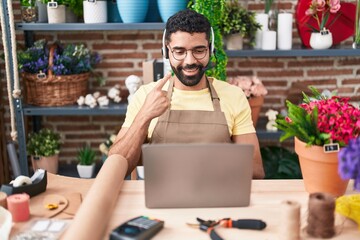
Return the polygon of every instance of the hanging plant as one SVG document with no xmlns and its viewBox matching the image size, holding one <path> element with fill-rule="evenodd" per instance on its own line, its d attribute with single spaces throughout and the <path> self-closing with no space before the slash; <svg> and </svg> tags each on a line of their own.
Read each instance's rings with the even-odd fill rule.
<svg viewBox="0 0 360 240">
<path fill-rule="evenodd" d="M 207 71 L 207 74 L 221 80 L 226 81 L 226 69 L 228 58 L 223 47 L 224 46 L 223 41 L 222 35 L 220 30 L 220 26 L 221 22 L 224 12 L 225 0 L 195 0 L 197 1 L 190 0 L 188 6 L 188 7 L 203 15 L 208 18 L 213 29 L 214 33 L 214 45 L 216 50 L 215 54 L 211 58 L 211 62 L 215 64 L 215 67 Z"/>
</svg>

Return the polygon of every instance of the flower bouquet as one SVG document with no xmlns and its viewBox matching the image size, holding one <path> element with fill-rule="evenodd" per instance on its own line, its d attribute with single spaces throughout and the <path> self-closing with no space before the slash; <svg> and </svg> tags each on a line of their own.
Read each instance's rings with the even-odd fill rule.
<svg viewBox="0 0 360 240">
<path fill-rule="evenodd" d="M 314 96 L 310 97 L 303 92 L 304 100 L 299 106 L 287 101 L 288 112 L 287 116 L 278 115 L 276 121 L 276 127 L 284 132 L 279 140 L 282 141 L 291 137 L 295 137 L 295 151 L 299 156 L 300 163 L 306 190 L 311 193 L 314 192 L 327 192 L 337 196 L 343 195 L 346 189 L 348 182 L 341 179 L 338 173 L 338 151 L 349 144 L 350 140 L 359 137 L 360 133 L 360 109 L 349 103 L 349 98 L 340 97 L 333 94 L 320 94 L 318 90 L 313 87 L 309 87 Z"/>
<path fill-rule="evenodd" d="M 94 67 L 100 60 L 99 54 L 93 53 L 82 44 L 73 44 L 63 45 L 57 42 L 52 44 L 49 49 L 46 40 L 39 40 L 31 47 L 18 53 L 18 67 L 25 82 L 27 103 L 42 106 L 60 106 L 75 103 L 78 97 L 86 94 L 87 90 L 87 82 L 91 72 L 93 72 Z"/>
</svg>

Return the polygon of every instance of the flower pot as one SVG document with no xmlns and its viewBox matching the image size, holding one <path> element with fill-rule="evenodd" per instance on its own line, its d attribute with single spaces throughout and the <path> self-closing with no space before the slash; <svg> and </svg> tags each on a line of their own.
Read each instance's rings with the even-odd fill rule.
<svg viewBox="0 0 360 240">
<path fill-rule="evenodd" d="M 74 10 L 72 10 L 68 7 L 66 7 L 65 13 L 66 23 L 74 23 L 78 22 L 78 18 L 73 11 Z"/>
<path fill-rule="evenodd" d="M 33 169 L 35 171 L 38 169 L 43 169 L 51 173 L 56 174 L 57 174 L 58 170 L 58 166 L 59 156 L 58 154 L 55 155 L 46 157 L 42 156 L 31 156 L 31 160 Z"/>
<path fill-rule="evenodd" d="M 109 23 L 116 22 L 122 22 L 119 11 L 117 5 L 116 0 L 110 0 L 108 1 L 107 2 L 107 20 Z"/>
<path fill-rule="evenodd" d="M 251 107 L 251 115 L 254 127 L 256 127 L 257 122 L 261 111 L 261 108 L 264 102 L 264 96 L 259 96 L 257 97 L 251 97 L 248 99 L 250 107 Z"/>
<path fill-rule="evenodd" d="M 333 43 L 333 40 L 331 32 L 328 30 L 323 30 L 319 32 L 315 32 L 311 33 L 310 42 L 310 46 L 314 49 L 327 49 L 331 47 Z"/>
<path fill-rule="evenodd" d="M 46 4 L 39 1 L 36 1 L 36 5 L 38 9 L 38 18 L 37 22 L 40 23 L 47 23 L 48 21 L 47 9 L 47 5 Z"/>
<path fill-rule="evenodd" d="M 239 50 L 243 49 L 243 36 L 242 38 L 241 34 L 237 33 L 238 34 L 233 34 L 227 35 L 225 39 L 226 39 L 226 48 L 229 50 Z"/>
<path fill-rule="evenodd" d="M 49 24 L 64 23 L 66 22 L 66 6 L 64 5 L 56 5 L 56 7 L 54 6 L 49 6 L 49 3 L 47 7 L 48 22 Z"/>
<path fill-rule="evenodd" d="M 91 164 L 93 165 L 82 165 L 78 164 L 77 166 L 77 170 L 79 174 L 80 177 L 83 178 L 92 178 L 95 168 L 95 163 Z"/>
<path fill-rule="evenodd" d="M 157 2 L 157 0 L 149 0 L 149 5 L 147 13 L 145 20 L 145 22 L 162 22 L 162 20 L 159 12 L 159 8 Z"/>
<path fill-rule="evenodd" d="M 83 9 L 84 19 L 84 23 L 106 23 L 107 21 L 107 1 L 103 0 L 91 1 L 87 0 L 83 1 Z"/>
<path fill-rule="evenodd" d="M 319 192 L 324 192 L 329 193 L 337 197 L 342 195 L 345 193 L 349 180 L 344 180 L 339 176 L 338 171 L 338 152 L 324 153 L 322 146 L 314 146 L 306 147 L 306 143 L 302 142 L 297 138 L 295 138 L 295 151 L 298 155 L 301 169 L 304 181 L 306 191 L 310 193 Z"/>
<path fill-rule="evenodd" d="M 137 23 L 144 22 L 148 9 L 149 4 L 149 0 L 117 0 L 117 6 L 120 13 L 121 18 L 124 23 Z"/>
<path fill-rule="evenodd" d="M 188 2 L 188 0 L 157 0 L 157 2 L 159 10 L 160 15 L 163 22 L 167 22 L 168 18 L 173 15 L 179 11 L 186 9 Z"/>
<path fill-rule="evenodd" d="M 22 21 L 26 23 L 37 22 L 38 18 L 38 7 L 36 6 L 21 6 L 21 15 Z"/>
</svg>

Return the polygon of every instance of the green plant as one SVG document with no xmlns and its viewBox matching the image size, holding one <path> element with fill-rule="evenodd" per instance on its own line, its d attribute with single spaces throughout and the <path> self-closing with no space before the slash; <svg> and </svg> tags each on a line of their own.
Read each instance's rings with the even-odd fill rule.
<svg viewBox="0 0 360 240">
<path fill-rule="evenodd" d="M 83 16 L 83 0 L 64 0 L 65 5 L 69 7 L 74 13 L 75 15 L 79 17 Z"/>
<path fill-rule="evenodd" d="M 265 175 L 265 179 L 301 179 L 302 175 L 298 158 L 297 154 L 286 149 L 286 148 L 274 146 L 268 146 L 266 147 L 261 147 L 260 149 L 264 167 Z"/>
<path fill-rule="evenodd" d="M 280 142 L 291 137 L 297 137 L 300 141 L 304 142 L 308 145 L 312 145 L 323 146 L 324 144 L 337 143 L 341 147 L 346 146 L 350 139 L 358 137 L 360 134 L 360 109 L 349 103 L 349 98 L 344 98 L 336 96 L 334 94 L 322 94 L 315 88 L 311 86 L 309 88 L 312 92 L 313 96 L 309 96 L 304 93 L 303 103 L 299 105 L 292 104 L 290 101 L 285 101 L 288 109 L 288 116 L 278 115 L 276 121 L 276 127 L 284 132 L 280 138 Z"/>
<path fill-rule="evenodd" d="M 53 2 L 57 2 L 58 5 L 64 5 L 70 0 L 53 0 Z M 41 0 L 42 2 L 47 4 L 48 2 L 52 2 L 52 0 Z"/>
<path fill-rule="evenodd" d="M 91 165 L 95 162 L 95 158 L 96 154 L 95 152 L 90 146 L 86 145 L 82 147 L 82 148 L 78 150 L 77 159 L 78 160 L 80 165 Z"/>
<path fill-rule="evenodd" d="M 357 1 L 356 9 L 355 26 L 354 39 L 353 48 L 359 48 L 360 44 L 360 28 L 359 24 L 360 14 L 360 0 Z"/>
<path fill-rule="evenodd" d="M 220 26 L 221 34 L 226 35 L 240 33 L 244 37 L 249 38 L 251 47 L 255 45 L 255 36 L 258 29 L 261 29 L 261 25 L 256 21 L 255 16 L 255 12 L 249 11 L 247 9 L 243 8 L 239 1 L 231 0 L 226 3 L 225 8 L 224 14 Z"/>
<path fill-rule="evenodd" d="M 23 6 L 27 7 L 31 7 L 35 6 L 35 2 L 37 1 L 34 0 L 20 0 L 20 5 Z"/>
<path fill-rule="evenodd" d="M 31 133 L 28 135 L 27 150 L 28 154 L 34 156 L 44 156 L 46 157 L 54 155 L 59 153 L 60 149 L 61 143 L 60 135 L 50 129 L 43 128 L 45 129 L 42 129 L 38 132 Z"/>
<path fill-rule="evenodd" d="M 267 14 L 269 14 L 271 8 L 274 0 L 265 0 L 265 11 L 263 11 Z"/>
<path fill-rule="evenodd" d="M 207 70 L 207 74 L 225 82 L 226 78 L 226 69 L 228 58 L 225 52 L 224 47 L 222 35 L 220 29 L 220 25 L 223 17 L 224 11 L 225 0 L 195 0 L 197 1 L 190 0 L 188 6 L 190 8 L 202 14 L 208 18 L 213 29 L 214 33 L 214 45 L 216 50 L 215 54 L 211 58 L 211 62 L 216 63 L 214 68 Z"/>
</svg>

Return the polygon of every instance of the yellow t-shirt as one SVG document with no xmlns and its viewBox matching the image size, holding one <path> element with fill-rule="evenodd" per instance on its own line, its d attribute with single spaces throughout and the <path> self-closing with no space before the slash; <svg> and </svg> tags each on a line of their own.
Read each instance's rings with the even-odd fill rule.
<svg viewBox="0 0 360 240">
<path fill-rule="evenodd" d="M 220 99 L 220 106 L 226 117 L 230 135 L 238 135 L 250 133 L 254 133 L 255 131 L 251 117 L 251 110 L 247 99 L 241 88 L 231 85 L 226 82 L 214 79 L 213 79 L 212 84 Z M 210 93 L 208 88 L 196 91 L 185 91 L 174 88 L 171 101 L 171 109 L 176 110 L 198 110 L 213 111 L 214 109 L 211 100 Z M 156 86 L 157 82 L 153 82 L 142 86 L 137 90 L 128 106 L 125 121 L 121 127 L 129 128 L 143 104 L 148 93 Z M 159 118 L 154 118 L 150 124 L 148 132 L 148 138 L 151 138 L 154 129 Z M 168 90 L 169 81 L 163 88 L 163 90 Z"/>
</svg>

